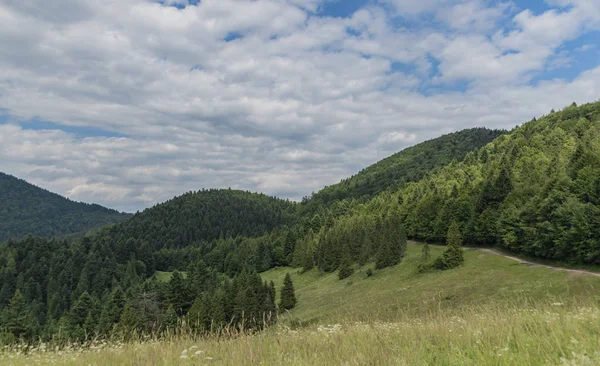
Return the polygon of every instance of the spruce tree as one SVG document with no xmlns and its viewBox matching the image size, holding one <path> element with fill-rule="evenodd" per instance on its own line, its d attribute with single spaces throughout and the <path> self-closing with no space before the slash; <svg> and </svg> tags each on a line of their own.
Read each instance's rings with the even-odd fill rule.
<svg viewBox="0 0 600 366">
<path fill-rule="evenodd" d="M 176 312 L 174 309 L 173 305 L 169 305 L 165 312 L 162 314 L 161 319 L 161 323 L 164 330 L 168 330 L 172 335 L 175 330 L 176 330 L 178 323 L 178 317 Z"/>
<path fill-rule="evenodd" d="M 453 221 L 449 228 L 447 235 L 447 248 L 442 255 L 442 257 L 437 259 L 435 263 L 435 266 L 441 269 L 448 269 L 455 268 L 461 265 L 464 260 L 463 256 L 462 243 L 462 236 L 460 232 L 460 229 L 456 221 Z"/>
<path fill-rule="evenodd" d="M 185 280 L 179 271 L 174 271 L 170 281 L 167 295 L 169 302 L 173 307 L 178 316 L 185 315 L 189 309 L 191 305 L 190 292 L 188 288 L 187 284 Z"/>
<path fill-rule="evenodd" d="M 421 261 L 424 263 L 428 262 L 430 258 L 430 248 L 428 244 L 426 243 L 425 243 L 422 248 L 422 250 Z"/>
<path fill-rule="evenodd" d="M 280 301 L 279 308 L 288 310 L 294 308 L 296 304 L 297 300 L 296 300 L 294 288 L 292 279 L 289 273 L 287 273 L 284 279 L 283 286 L 281 292 L 281 296 Z"/>
<path fill-rule="evenodd" d="M 315 263 L 314 262 L 314 258 L 313 254 L 311 250 L 307 248 L 307 249 L 304 254 L 302 264 L 303 267 L 302 272 L 306 272 L 312 270 L 310 269 L 314 268 Z"/>
<path fill-rule="evenodd" d="M 125 295 L 120 286 L 111 293 L 107 301 L 104 305 L 100 316 L 99 325 L 99 331 L 101 334 L 108 335 L 112 332 L 115 325 L 119 322 L 123 309 L 125 305 Z"/>
<path fill-rule="evenodd" d="M 210 305 L 210 300 L 207 294 L 205 294 L 197 298 L 194 302 L 188 313 L 188 324 L 194 329 L 198 331 L 202 331 L 206 330 L 209 325 L 210 321 L 209 317 Z"/>
<path fill-rule="evenodd" d="M 389 230 L 392 234 L 390 237 L 391 242 L 391 246 L 390 250 L 391 252 L 390 265 L 395 265 L 399 263 L 404 256 L 406 250 L 407 244 L 407 239 L 403 224 L 402 223 L 399 216 L 395 215 L 389 220 Z"/>
<path fill-rule="evenodd" d="M 391 246 L 388 240 L 384 240 L 380 245 L 377 253 L 375 265 L 375 269 L 381 269 L 387 267 L 391 265 L 391 261 L 392 255 Z"/>
<path fill-rule="evenodd" d="M 36 326 L 36 320 L 27 307 L 26 300 L 19 290 L 16 291 L 9 304 L 2 314 L 2 322 L 4 327 L 17 338 L 28 338 L 32 336 Z"/>
<path fill-rule="evenodd" d="M 294 231 L 290 229 L 287 233 L 284 244 L 283 253 L 283 257 L 286 265 L 290 264 L 292 261 L 293 254 L 295 249 L 296 241 L 297 239 Z"/>
<path fill-rule="evenodd" d="M 341 280 L 346 278 L 352 275 L 354 271 L 353 267 L 352 266 L 352 261 L 349 250 L 348 246 L 346 245 L 343 251 L 342 257 L 338 273 L 338 278 Z"/>
</svg>

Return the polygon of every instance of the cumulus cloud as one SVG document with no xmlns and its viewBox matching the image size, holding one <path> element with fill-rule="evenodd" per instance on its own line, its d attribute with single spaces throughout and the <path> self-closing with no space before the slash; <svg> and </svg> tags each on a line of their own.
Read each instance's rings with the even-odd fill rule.
<svg viewBox="0 0 600 366">
<path fill-rule="evenodd" d="M 347 17 L 330 17 L 320 12 L 326 0 L 205 0 L 197 4 L 186 1 L 113 0 L 7 1 L 0 3 L 0 108 L 8 122 L 0 125 L 0 169 L 75 199 L 99 203 L 127 211 L 144 208 L 186 191 L 212 187 L 248 189 L 298 199 L 407 146 L 444 133 L 475 126 L 509 127 L 560 106 L 594 100 L 599 95 L 600 69 L 583 70 L 575 80 L 559 79 L 530 82 L 545 71 L 567 66 L 574 55 L 559 49 L 567 42 L 597 29 L 600 18 L 597 2 L 590 0 L 560 0 L 551 5 L 556 8 L 538 14 L 511 3 L 481 0 L 372 1 Z M 57 128 L 31 130 L 24 122 L 32 120 L 52 121 Z M 68 131 L 91 128 L 105 133 L 84 137 Z M 435 20 L 432 24 L 404 20 L 409 17 Z M 465 83 L 465 87 L 456 91 L 455 83 Z"/>
</svg>

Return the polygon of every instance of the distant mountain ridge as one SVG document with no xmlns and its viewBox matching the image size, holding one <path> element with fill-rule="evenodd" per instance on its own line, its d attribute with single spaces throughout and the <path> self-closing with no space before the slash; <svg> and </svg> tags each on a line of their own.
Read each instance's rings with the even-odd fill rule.
<svg viewBox="0 0 600 366">
<path fill-rule="evenodd" d="M 16 177 L 0 172 L 0 244 L 11 238 L 18 239 L 30 234 L 37 236 L 47 237 L 62 236 L 84 232 L 91 229 L 119 222 L 131 216 L 130 214 L 124 213 L 95 204 L 76 202 L 36 186 Z"/>
<path fill-rule="evenodd" d="M 349 198 L 372 198 L 377 194 L 388 189 L 395 190 L 410 182 L 416 182 L 435 169 L 448 165 L 453 161 L 462 161 L 467 154 L 484 146 L 508 131 L 503 130 L 493 130 L 485 128 L 470 128 L 431 139 L 402 150 L 374 164 L 363 169 L 358 173 L 335 184 L 325 187 L 311 196 L 312 205 L 321 204 L 326 204 L 333 201 Z"/>
</svg>

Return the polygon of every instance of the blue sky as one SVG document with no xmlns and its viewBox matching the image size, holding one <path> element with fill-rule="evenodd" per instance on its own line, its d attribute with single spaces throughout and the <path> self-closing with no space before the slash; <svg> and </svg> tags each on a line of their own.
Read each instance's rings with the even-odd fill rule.
<svg viewBox="0 0 600 366">
<path fill-rule="evenodd" d="M 202 0 L 107 0 L 61 0 L 61 8 L 41 0 L 0 4 L 0 70 L 0 169 L 77 200 L 93 202 L 131 212 L 193 189 L 233 187 L 297 199 L 408 146 L 444 133 L 476 126 L 506 129 L 565 105 L 595 101 L 600 93 L 600 4 L 597 0 L 344 0 Z"/>
</svg>

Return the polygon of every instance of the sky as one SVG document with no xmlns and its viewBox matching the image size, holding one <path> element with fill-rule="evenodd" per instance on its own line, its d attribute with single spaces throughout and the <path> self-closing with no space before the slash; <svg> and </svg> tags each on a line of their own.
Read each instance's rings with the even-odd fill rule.
<svg viewBox="0 0 600 366">
<path fill-rule="evenodd" d="M 0 0 L 0 170 L 78 201 L 93 202 L 132 213 L 186 192 L 207 188 L 245 189 L 298 200 L 406 147 L 440 135 L 470 127 L 509 128 L 570 104 L 597 101 L 600 97 L 600 0 L 173 0 Z"/>
</svg>

